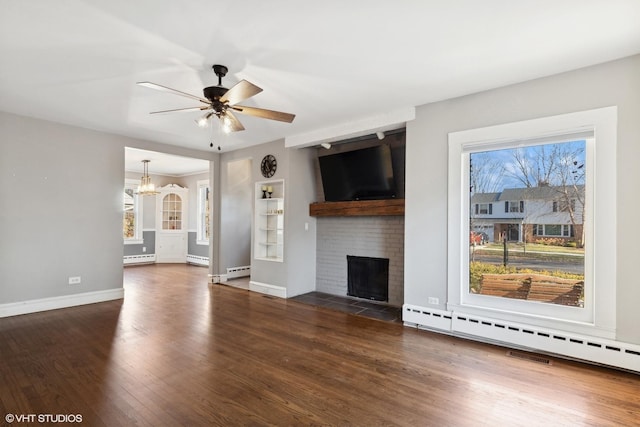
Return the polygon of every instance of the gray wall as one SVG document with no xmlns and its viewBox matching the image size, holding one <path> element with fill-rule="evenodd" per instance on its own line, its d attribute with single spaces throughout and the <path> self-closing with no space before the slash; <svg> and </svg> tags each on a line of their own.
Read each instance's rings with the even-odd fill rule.
<svg viewBox="0 0 640 427">
<path fill-rule="evenodd" d="M 250 178 L 248 183 L 251 193 L 251 203 L 249 225 L 252 231 L 254 197 L 253 192 L 255 182 L 264 180 L 260 172 L 260 163 L 265 154 L 273 154 L 278 162 L 278 168 L 272 179 L 278 179 L 285 178 L 287 174 L 287 164 L 285 160 L 285 150 L 283 141 L 278 141 L 251 147 L 223 154 L 221 158 L 220 175 L 222 204 L 221 222 L 220 267 L 222 273 L 226 273 L 226 267 L 234 267 L 228 263 L 235 257 L 245 256 L 236 252 L 237 248 L 235 240 L 236 236 L 231 234 L 227 237 L 226 232 L 234 229 L 233 222 L 246 224 L 247 219 L 243 216 L 236 221 L 234 211 L 225 209 L 225 199 L 233 199 L 231 192 L 235 184 L 233 180 L 240 179 L 244 181 L 245 177 L 239 178 L 228 173 L 228 165 L 240 160 L 251 160 Z M 281 286 L 286 286 L 286 266 L 282 263 L 257 260 L 253 259 L 252 246 L 254 241 L 250 240 L 250 250 L 251 280 Z"/>
<path fill-rule="evenodd" d="M 315 199 L 314 174 L 314 151 L 310 149 L 285 149 L 284 142 L 280 140 L 223 154 L 221 158 L 220 173 L 222 205 L 231 200 L 229 192 L 235 190 L 236 180 L 244 181 L 244 171 L 241 179 L 228 172 L 228 165 L 239 160 L 251 159 L 249 188 L 250 192 L 251 210 L 250 223 L 252 228 L 255 182 L 267 180 L 260 173 L 260 162 L 265 155 L 271 154 L 276 157 L 278 164 L 277 172 L 271 179 L 285 179 L 285 201 L 284 262 L 278 262 L 253 259 L 251 240 L 251 280 L 287 288 L 287 296 L 293 296 L 315 290 L 315 238 L 316 233 L 315 219 L 308 216 L 309 203 Z M 226 272 L 225 268 L 234 266 L 229 264 L 232 255 L 237 248 L 232 235 L 227 238 L 227 232 L 234 229 L 233 221 L 243 224 L 247 223 L 245 217 L 236 220 L 236 210 L 226 209 L 224 205 L 221 213 L 220 264 L 221 273 Z"/>
<path fill-rule="evenodd" d="M 0 242 L 0 304 L 104 290 L 122 288 L 123 251 L 122 230 L 122 194 L 124 171 L 124 146 L 212 160 L 217 154 L 169 146 L 0 112 L 0 198 L 2 205 L 0 212 L 0 233 L 3 237 Z M 69 276 L 82 276 L 82 284 L 73 286 L 67 285 Z"/>
<path fill-rule="evenodd" d="M 406 210 L 405 223 L 405 303 L 428 307 L 428 296 L 439 297 L 443 309 L 446 302 L 447 286 L 447 155 L 448 133 L 463 130 L 614 105 L 618 105 L 618 134 L 617 169 L 609 172 L 618 176 L 617 198 L 624 206 L 610 207 L 617 210 L 617 334 L 620 341 L 640 344 L 640 312 L 637 308 L 640 292 L 635 264 L 638 252 L 636 226 L 640 205 L 637 186 L 640 181 L 640 169 L 637 165 L 640 154 L 640 55 L 613 62 L 476 94 L 418 107 L 416 119 L 407 125 Z"/>
<path fill-rule="evenodd" d="M 191 230 L 188 234 L 188 248 L 187 252 L 189 255 L 193 255 L 205 257 L 209 257 L 209 245 L 201 244 L 197 244 L 197 232 L 191 232 Z"/>
<path fill-rule="evenodd" d="M 2 152 L 0 156 L 0 198 L 2 205 L 0 212 L 0 287 L 0 303 L 7 303 L 118 288 L 122 288 L 122 191 L 124 171 L 124 148 L 118 137 L 91 131 L 4 113 L 0 113 L 0 133 Z M 68 286 L 68 276 L 82 276 L 82 283 L 77 286 Z"/>
<path fill-rule="evenodd" d="M 139 244 L 124 244 L 124 250 L 123 255 L 126 256 L 134 255 L 151 254 L 155 254 L 155 240 L 156 232 L 151 230 L 143 231 L 143 243 Z"/>
<path fill-rule="evenodd" d="M 287 296 L 289 297 L 315 291 L 316 271 L 316 218 L 309 216 L 309 204 L 315 201 L 314 163 L 316 159 L 315 149 L 309 148 L 302 149 L 290 149 L 286 150 L 285 164 L 287 173 L 285 177 L 285 229 L 284 233 L 285 241 L 284 253 L 287 270 Z"/>
<path fill-rule="evenodd" d="M 221 252 L 220 262 L 222 273 L 226 273 L 227 268 L 246 266 L 251 265 L 251 235 L 253 216 L 253 183 L 252 168 L 253 162 L 251 158 L 245 158 L 224 162 L 220 177 L 221 183 L 221 209 L 222 213 L 220 234 L 225 246 L 225 250 Z"/>
</svg>

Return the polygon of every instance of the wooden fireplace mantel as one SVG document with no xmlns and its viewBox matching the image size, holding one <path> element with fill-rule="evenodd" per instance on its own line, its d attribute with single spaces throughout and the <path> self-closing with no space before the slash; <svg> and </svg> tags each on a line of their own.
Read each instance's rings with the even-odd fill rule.
<svg viewBox="0 0 640 427">
<path fill-rule="evenodd" d="M 309 207 L 309 215 L 316 217 L 341 216 L 404 216 L 405 199 L 386 199 L 384 200 L 369 200 L 355 201 L 333 202 L 321 202 L 311 203 Z"/>
</svg>

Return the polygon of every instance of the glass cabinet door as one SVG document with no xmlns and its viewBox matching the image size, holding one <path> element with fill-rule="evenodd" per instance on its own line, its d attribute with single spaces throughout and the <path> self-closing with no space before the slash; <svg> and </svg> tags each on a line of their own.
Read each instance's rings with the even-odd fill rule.
<svg viewBox="0 0 640 427">
<path fill-rule="evenodd" d="M 170 193 L 163 197 L 162 204 L 162 230 L 182 230 L 182 199 L 178 194 Z"/>
</svg>

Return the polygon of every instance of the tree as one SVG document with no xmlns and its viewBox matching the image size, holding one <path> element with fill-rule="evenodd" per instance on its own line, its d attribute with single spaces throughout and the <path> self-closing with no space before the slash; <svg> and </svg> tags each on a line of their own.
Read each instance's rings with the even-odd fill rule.
<svg viewBox="0 0 640 427">
<path fill-rule="evenodd" d="M 493 157 L 488 152 L 481 152 L 477 153 L 473 153 L 470 158 L 470 198 L 476 193 L 495 193 L 501 190 L 502 181 L 505 171 L 503 162 Z M 469 224 L 470 236 L 474 229 L 474 213 L 473 206 L 470 206 L 470 220 Z M 475 261 L 475 250 L 476 244 L 475 237 L 471 243 L 471 261 Z"/>
<path fill-rule="evenodd" d="M 556 169 L 554 175 L 554 179 L 558 184 L 556 188 L 560 204 L 559 208 L 568 213 L 574 232 L 580 231 L 580 235 L 577 239 L 577 243 L 580 247 L 584 247 L 584 228 L 583 226 L 585 218 L 585 193 L 584 189 L 585 175 L 585 160 L 584 145 L 581 147 L 575 147 L 567 146 L 562 148 L 558 154 L 559 160 L 559 165 Z M 578 213 L 581 217 L 578 223 Z"/>
<path fill-rule="evenodd" d="M 585 197 L 584 189 L 585 175 L 585 141 L 580 141 L 567 142 L 513 149 L 511 153 L 512 160 L 511 167 L 507 168 L 507 176 L 527 188 L 540 187 L 551 187 L 556 194 L 554 200 L 558 205 L 558 210 L 567 212 L 574 232 L 580 231 L 580 235 L 576 237 L 577 243 L 581 248 L 584 244 L 584 233 Z"/>
<path fill-rule="evenodd" d="M 473 153 L 470 163 L 470 193 L 492 193 L 502 191 L 503 180 L 506 170 L 503 162 L 486 152 Z"/>
<path fill-rule="evenodd" d="M 558 159 L 560 148 L 559 144 L 553 144 L 549 145 L 541 145 L 524 148 L 520 148 L 512 150 L 513 168 L 508 171 L 508 175 L 528 188 L 546 186 L 552 185 L 553 176 L 558 166 Z"/>
</svg>

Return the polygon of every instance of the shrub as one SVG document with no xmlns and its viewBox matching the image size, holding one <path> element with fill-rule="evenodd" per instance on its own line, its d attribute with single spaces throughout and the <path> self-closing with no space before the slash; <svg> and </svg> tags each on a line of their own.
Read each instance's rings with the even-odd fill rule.
<svg viewBox="0 0 640 427">
<path fill-rule="evenodd" d="M 533 243 L 542 244 L 542 245 L 551 246 L 565 246 L 567 241 L 563 238 L 557 237 L 539 237 L 534 239 L 533 238 Z"/>
</svg>

